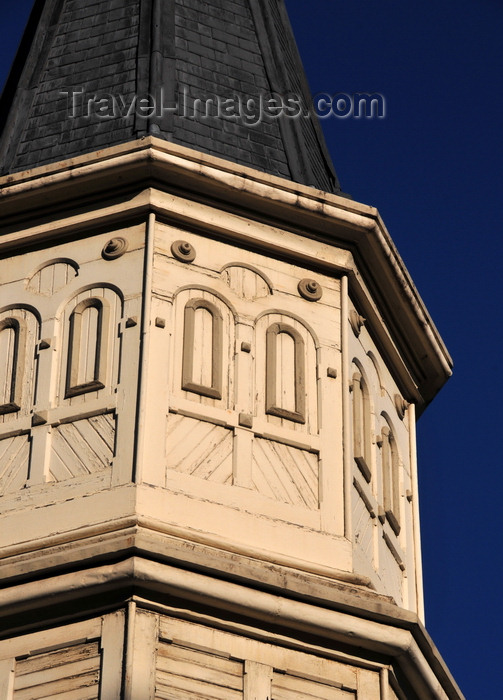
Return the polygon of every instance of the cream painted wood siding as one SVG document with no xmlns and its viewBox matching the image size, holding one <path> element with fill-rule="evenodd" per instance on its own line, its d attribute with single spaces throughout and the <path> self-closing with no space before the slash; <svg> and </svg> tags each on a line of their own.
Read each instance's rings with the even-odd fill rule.
<svg viewBox="0 0 503 700">
<path fill-rule="evenodd" d="M 60 700 L 115 700 L 121 697 L 122 671 L 124 644 L 124 613 L 119 611 L 100 617 L 19 636 L 9 640 L 0 640 L 0 700 L 48 700 L 56 697 Z"/>
<path fill-rule="evenodd" d="M 196 624 L 174 619 L 160 615 L 159 620 L 159 641 L 157 646 L 155 692 L 155 700 L 179 700 L 187 698 L 229 700 L 353 700 L 360 697 L 370 700 L 380 700 L 381 681 L 378 667 L 368 664 L 360 666 L 347 657 L 344 663 L 304 651 L 296 651 L 280 644 L 258 641 L 241 634 L 232 634 Z"/>
<path fill-rule="evenodd" d="M 405 406 L 395 378 L 376 345 L 365 322 L 356 322 L 360 317 L 355 306 L 351 303 L 348 321 L 348 359 L 350 383 L 347 388 L 352 407 L 350 433 L 352 437 L 351 471 L 352 475 L 352 534 L 354 541 L 355 567 L 370 578 L 378 589 L 392 596 L 398 605 L 406 607 L 414 603 L 416 592 L 412 499 L 417 496 L 412 493 L 410 440 L 408 419 L 400 409 Z"/>
<path fill-rule="evenodd" d="M 314 538 L 313 545 L 301 549 L 321 562 L 319 548 L 329 547 L 329 536 L 340 538 L 331 542 L 342 549 L 338 567 L 348 568 L 344 531 L 341 384 L 340 281 L 295 265 L 157 222 L 154 250 L 150 353 L 148 362 L 150 381 L 146 400 L 146 425 L 155 425 L 142 459 L 141 479 L 188 498 L 185 512 L 188 528 L 203 528 L 240 539 L 255 532 L 257 545 L 275 551 L 290 551 L 295 530 L 303 526 L 307 538 Z M 308 301 L 298 292 L 301 280 L 316 278 L 323 291 L 320 301 Z M 181 241 L 191 246 L 196 258 L 186 263 L 176 250 Z M 204 527 L 199 521 L 204 510 L 196 508 L 197 499 L 202 499 L 209 510 Z M 164 479 L 157 468 L 160 454 L 165 460 Z M 161 421 L 158 408 L 164 400 L 165 419 Z M 270 539 L 267 528 L 274 527 L 275 537 Z"/>
<path fill-rule="evenodd" d="M 18 493 L 26 487 L 41 495 L 44 484 L 73 482 L 83 484 L 95 476 L 107 475 L 108 483 L 130 480 L 132 465 L 131 446 L 134 432 L 135 402 L 138 368 L 138 321 L 141 309 L 144 227 L 139 225 L 119 231 L 127 240 L 125 255 L 106 260 L 102 253 L 112 235 L 108 232 L 54 244 L 50 247 L 14 256 L 3 262 L 0 319 L 0 489 L 2 513 L 19 506 Z M 116 435 L 119 415 L 123 438 Z M 50 496 L 57 500 L 57 491 Z"/>
</svg>

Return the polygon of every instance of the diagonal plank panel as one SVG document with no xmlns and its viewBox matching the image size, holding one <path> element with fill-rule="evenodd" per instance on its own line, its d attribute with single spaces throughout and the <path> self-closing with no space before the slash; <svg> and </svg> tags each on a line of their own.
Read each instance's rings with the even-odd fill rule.
<svg viewBox="0 0 503 700">
<path fill-rule="evenodd" d="M 366 561 L 374 562 L 373 543 L 373 520 L 364 502 L 355 489 L 353 489 L 353 519 L 354 539 L 358 546 Z"/>
<path fill-rule="evenodd" d="M 105 414 L 75 421 L 55 427 L 52 433 L 52 445 L 49 480 L 57 482 L 80 476 L 97 472 L 107 468 L 111 465 L 114 452 L 115 420 L 112 414 Z"/>
<path fill-rule="evenodd" d="M 5 438 L 0 441 L 0 495 L 15 492 L 23 487 L 28 477 L 30 449 L 29 439 L 27 435 L 22 435 L 9 438 Z"/>
<path fill-rule="evenodd" d="M 308 451 L 263 438 L 255 438 L 253 450 L 252 479 L 255 490 L 275 500 L 312 509 L 317 509 L 319 505 L 318 488 L 318 455 Z"/>
<path fill-rule="evenodd" d="M 232 462 L 233 434 L 230 429 L 207 422 L 180 415 L 170 414 L 168 418 L 167 443 L 167 468 L 206 480 L 232 484 Z"/>
</svg>

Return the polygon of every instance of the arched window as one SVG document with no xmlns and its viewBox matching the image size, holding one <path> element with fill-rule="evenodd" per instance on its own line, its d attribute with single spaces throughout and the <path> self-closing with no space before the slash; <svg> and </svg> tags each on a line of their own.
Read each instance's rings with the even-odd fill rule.
<svg viewBox="0 0 503 700">
<path fill-rule="evenodd" d="M 305 408 L 306 387 L 305 368 L 306 359 L 304 341 L 300 333 L 290 325 L 283 323 L 274 323 L 268 328 L 266 336 L 266 413 L 290 420 L 302 424 L 306 423 Z"/>
<path fill-rule="evenodd" d="M 25 367 L 26 339 L 26 326 L 21 319 L 11 317 L 0 321 L 0 414 L 13 413 L 20 410 L 22 401 L 23 374 Z"/>
<path fill-rule="evenodd" d="M 70 322 L 65 398 L 71 397 L 104 388 L 106 381 L 106 364 L 110 330 L 109 315 L 110 311 L 108 302 L 103 298 L 89 298 L 80 302 L 70 315 Z"/>
<path fill-rule="evenodd" d="M 214 303 L 202 298 L 191 300 L 186 304 L 184 314 L 183 353 L 182 370 L 182 389 L 215 399 L 222 399 L 223 345 L 223 318 L 221 312 Z"/>
<path fill-rule="evenodd" d="M 386 518 L 397 536 L 401 530 L 400 521 L 400 488 L 399 455 L 395 439 L 392 430 L 387 424 L 381 431 L 382 441 L 381 449 L 382 453 L 383 495 L 383 504 Z"/>
<path fill-rule="evenodd" d="M 370 400 L 367 383 L 359 371 L 357 371 L 353 374 L 352 383 L 353 405 L 353 454 L 355 461 L 366 480 L 370 483 L 371 477 L 371 423 Z"/>
</svg>

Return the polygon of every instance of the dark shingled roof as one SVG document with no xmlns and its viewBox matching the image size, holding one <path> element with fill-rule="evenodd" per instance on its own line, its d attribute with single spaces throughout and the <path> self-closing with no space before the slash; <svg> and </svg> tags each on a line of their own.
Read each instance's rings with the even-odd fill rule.
<svg viewBox="0 0 503 700">
<path fill-rule="evenodd" d="M 32 14 L 0 102 L 0 173 L 6 174 L 62 160 L 152 134 L 194 149 L 331 192 L 341 191 L 316 118 L 276 116 L 256 108 L 273 94 L 300 102 L 304 114 L 310 105 L 309 91 L 285 9 L 283 0 L 35 0 Z"/>
</svg>

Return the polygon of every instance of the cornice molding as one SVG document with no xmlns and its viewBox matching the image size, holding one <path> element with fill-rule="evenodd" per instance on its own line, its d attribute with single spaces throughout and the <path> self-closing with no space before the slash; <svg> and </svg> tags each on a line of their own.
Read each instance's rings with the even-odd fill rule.
<svg viewBox="0 0 503 700">
<path fill-rule="evenodd" d="M 38 617 L 45 606 L 53 606 L 56 601 L 64 610 L 67 621 L 71 615 L 72 603 L 76 603 L 75 615 L 81 613 L 81 600 L 87 600 L 87 608 L 91 613 L 94 599 L 97 610 L 102 608 L 105 594 L 108 606 L 113 605 L 114 592 L 120 605 L 135 596 L 139 597 L 139 603 L 160 611 L 173 614 L 173 608 L 159 603 L 159 593 L 166 600 L 190 601 L 192 605 L 203 604 L 209 623 L 239 631 L 241 619 L 246 625 L 246 633 L 250 628 L 250 623 L 277 625 L 283 630 L 291 630 L 292 637 L 298 634 L 313 636 L 343 644 L 357 653 L 362 649 L 385 656 L 402 668 L 418 697 L 434 697 L 440 700 L 459 700 L 463 697 L 431 640 L 419 621 L 408 612 L 404 618 L 400 609 L 385 619 L 382 614 L 375 615 L 365 611 L 365 617 L 309 602 L 246 586 L 236 582 L 215 579 L 194 571 L 185 570 L 137 556 L 133 556 L 122 561 L 63 574 L 40 581 L 34 581 L 4 589 L 0 608 L 0 615 L 10 621 L 19 614 L 26 625 L 27 614 L 36 610 Z M 220 609 L 225 612 L 226 621 L 218 619 Z M 191 614 L 185 609 L 184 618 Z M 229 621 L 229 612 L 234 619 Z M 269 634 L 262 631 L 261 636 Z"/>
<path fill-rule="evenodd" d="M 182 224 L 202 233 L 208 232 L 278 255 L 329 274 L 347 274 L 350 279 L 350 292 L 359 311 L 374 331 L 384 324 L 387 330 L 379 341 L 383 351 L 397 360 L 399 354 L 408 369 L 400 380 L 405 399 L 418 403 L 420 412 L 451 374 L 452 361 L 376 209 L 344 198 L 300 185 L 151 137 L 131 143 L 0 179 L 0 250 L 40 243 L 66 235 L 78 235 L 88 227 L 110 226 L 155 212 L 158 219 Z"/>
</svg>

